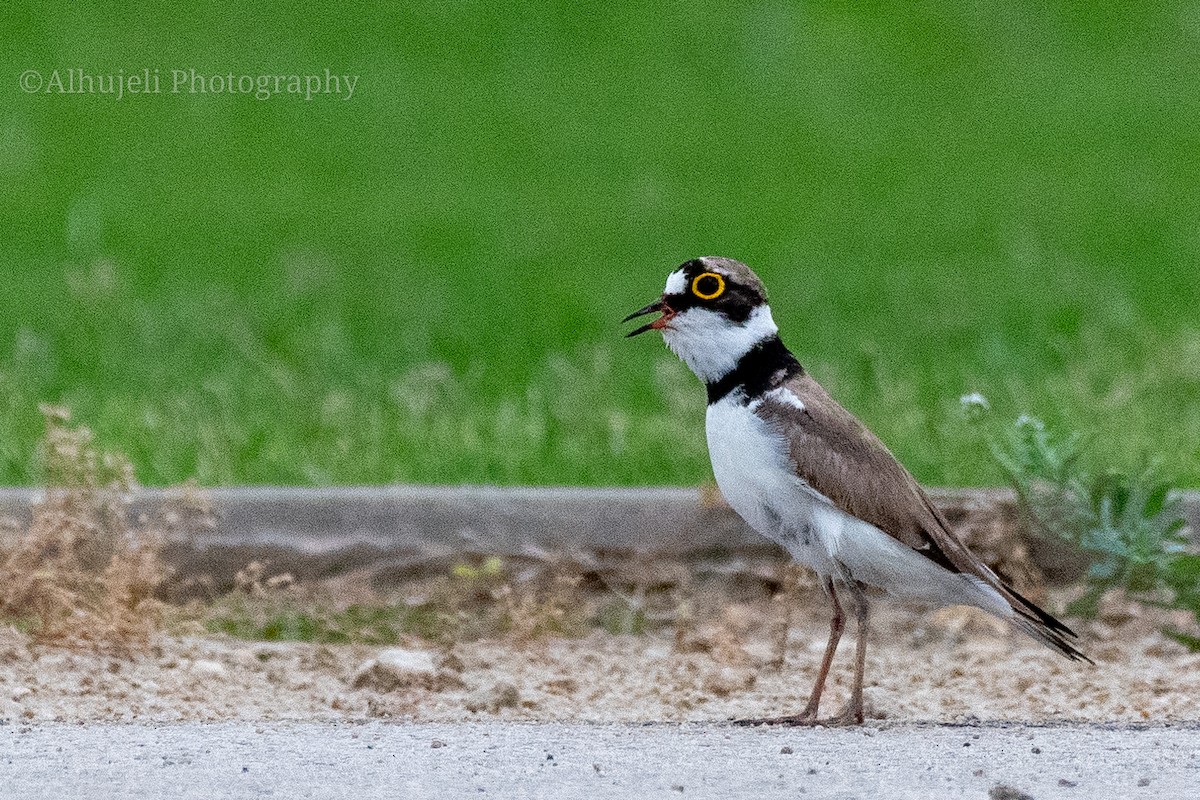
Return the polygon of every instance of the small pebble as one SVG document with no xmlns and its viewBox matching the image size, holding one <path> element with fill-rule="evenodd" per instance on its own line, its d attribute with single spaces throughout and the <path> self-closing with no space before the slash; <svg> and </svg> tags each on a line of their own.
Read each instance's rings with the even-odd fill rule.
<svg viewBox="0 0 1200 800">
<path fill-rule="evenodd" d="M 442 748 L 446 746 L 446 742 L 439 739 L 433 739 L 431 742 L 431 749 L 437 749 Z"/>
<path fill-rule="evenodd" d="M 990 800 L 1033 800 L 1032 796 L 1014 787 L 1003 784 L 997 784 L 989 790 L 988 796 Z"/>
<path fill-rule="evenodd" d="M 1057 782 L 1059 786 L 1063 787 L 1072 788 L 1078 786 L 1077 782 L 1069 780 L 1064 778 L 1060 778 Z"/>
<path fill-rule="evenodd" d="M 793 754 L 794 752 L 793 748 L 789 746 L 782 746 L 780 752 L 782 754 Z"/>
<path fill-rule="evenodd" d="M 503 708 L 515 708 L 519 706 L 522 699 L 518 689 L 511 683 L 501 681 L 489 687 L 481 688 L 469 694 L 463 701 L 464 707 L 473 713 L 487 711 L 494 714 L 499 712 Z"/>
<path fill-rule="evenodd" d="M 1138 782 L 1138 787 L 1145 787 L 1150 785 L 1151 781 L 1149 778 L 1143 777 Z"/>
</svg>

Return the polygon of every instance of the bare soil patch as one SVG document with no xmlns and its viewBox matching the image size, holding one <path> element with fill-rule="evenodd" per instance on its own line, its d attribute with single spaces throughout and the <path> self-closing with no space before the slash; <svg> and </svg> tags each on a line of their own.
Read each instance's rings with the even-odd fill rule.
<svg viewBox="0 0 1200 800">
<path fill-rule="evenodd" d="M 222 635 L 160 635 L 146 648 L 119 654 L 41 644 L 11 627 L 0 628 L 0 718 L 10 723 L 41 721 L 311 720 L 389 718 L 423 721 L 516 720 L 656 721 L 716 720 L 793 712 L 805 703 L 826 636 L 826 604 L 819 592 L 803 590 L 793 594 L 795 610 L 783 662 L 779 664 L 783 611 L 778 600 L 740 601 L 727 595 L 716 596 L 693 621 L 659 628 L 641 635 L 615 634 L 596 629 L 578 638 L 505 636 L 435 645 L 418 638 L 387 646 L 245 641 Z M 973 610 L 951 609 L 930 612 L 878 601 L 868 661 L 868 702 L 875 718 L 902 721 L 1175 721 L 1200 719 L 1200 658 L 1160 633 L 1164 618 L 1141 607 L 1111 601 L 1101 619 L 1079 625 L 1084 649 L 1098 662 L 1095 667 L 1070 663 Z M 848 693 L 853 636 L 845 637 L 831 679 L 826 709 L 834 712 Z M 372 662 L 382 654 L 398 670 L 392 675 Z M 1062 596 L 1053 596 L 1050 605 L 1061 607 Z"/>
</svg>

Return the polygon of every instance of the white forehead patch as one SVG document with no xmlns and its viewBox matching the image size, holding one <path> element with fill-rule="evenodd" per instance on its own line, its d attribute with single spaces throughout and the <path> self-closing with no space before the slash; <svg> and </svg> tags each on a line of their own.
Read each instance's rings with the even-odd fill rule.
<svg viewBox="0 0 1200 800">
<path fill-rule="evenodd" d="M 685 293 L 687 286 L 684 271 L 682 269 L 672 272 L 668 277 L 664 291 L 664 294 L 681 294 Z"/>
</svg>

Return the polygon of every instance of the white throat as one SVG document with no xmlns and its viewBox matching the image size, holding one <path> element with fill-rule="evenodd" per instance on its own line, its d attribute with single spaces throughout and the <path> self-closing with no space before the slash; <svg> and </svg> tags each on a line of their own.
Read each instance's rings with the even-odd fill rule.
<svg viewBox="0 0 1200 800">
<path fill-rule="evenodd" d="M 700 307 L 694 307 L 675 315 L 663 332 L 665 343 L 704 383 L 712 383 L 722 378 L 735 368 L 742 357 L 758 344 L 777 335 L 778 330 L 768 305 L 764 304 L 754 309 L 745 322 L 740 324 L 714 311 Z"/>
</svg>

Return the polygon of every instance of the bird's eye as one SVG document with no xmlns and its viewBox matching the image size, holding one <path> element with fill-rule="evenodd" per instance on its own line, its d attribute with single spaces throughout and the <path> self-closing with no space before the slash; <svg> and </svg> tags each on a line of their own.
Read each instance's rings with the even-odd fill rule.
<svg viewBox="0 0 1200 800">
<path fill-rule="evenodd" d="M 693 280 L 691 289 L 694 295 L 703 300 L 712 300 L 720 296 L 725 290 L 725 280 L 721 275 L 711 272 L 706 272 L 699 275 Z"/>
</svg>

